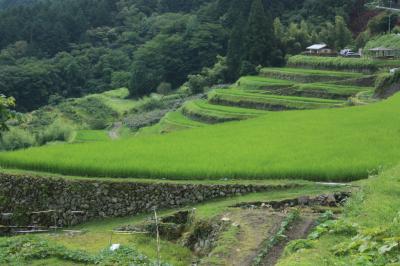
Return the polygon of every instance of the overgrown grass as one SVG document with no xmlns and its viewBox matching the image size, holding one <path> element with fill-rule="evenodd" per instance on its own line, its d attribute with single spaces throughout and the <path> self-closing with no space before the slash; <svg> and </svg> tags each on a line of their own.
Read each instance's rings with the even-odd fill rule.
<svg viewBox="0 0 400 266">
<path fill-rule="evenodd" d="M 398 246 L 393 247 L 389 244 L 378 251 L 383 242 L 398 241 L 400 234 L 399 218 L 400 200 L 398 196 L 400 192 L 400 167 L 398 166 L 393 169 L 387 171 L 362 182 L 360 191 L 354 194 L 349 204 L 345 209 L 345 213 L 334 226 L 340 229 L 338 225 L 347 225 L 358 229 L 357 237 L 343 230 L 335 233 L 335 229 L 330 233 L 325 234 L 316 240 L 307 240 L 312 244 L 309 248 L 301 249 L 296 252 L 286 252 L 287 256 L 281 259 L 278 265 L 282 266 L 297 265 L 302 266 L 311 265 L 397 265 L 400 261 L 398 257 L 399 252 Z M 389 264 L 391 259 L 394 264 Z M 348 248 L 348 252 L 342 252 Z"/>
<path fill-rule="evenodd" d="M 380 47 L 395 49 L 400 49 L 400 36 L 397 34 L 383 34 L 385 35 L 380 35 L 370 39 L 365 46 L 364 50 L 364 54 L 365 53 L 369 55 L 374 55 L 374 52 L 368 50 L 375 48 Z M 399 66 L 400 68 L 400 60 L 396 60 L 398 68 Z M 387 60 L 386 61 L 390 62 L 393 60 Z"/>
<path fill-rule="evenodd" d="M 204 100 L 197 100 L 188 102 L 183 106 L 182 111 L 183 113 L 192 118 L 198 120 L 208 123 L 218 123 L 230 121 L 241 120 L 252 118 L 262 115 L 267 113 L 265 111 L 252 109 L 243 108 L 211 104 Z"/>
<path fill-rule="evenodd" d="M 396 138 L 400 131 L 400 117 L 399 113 L 400 95 L 396 95 L 388 100 L 366 106 L 338 109 L 332 109 L 270 113 L 269 115 L 245 121 L 228 123 L 159 136 L 137 137 L 111 142 L 105 142 L 50 146 L 30 149 L 23 151 L 0 153 L 0 166 L 76 175 L 87 176 L 183 179 L 218 179 L 222 178 L 263 179 L 279 178 L 321 180 L 339 180 L 346 181 L 366 177 L 370 171 L 393 165 L 400 159 L 400 138 Z"/>
<path fill-rule="evenodd" d="M 232 88 L 234 89 L 217 89 L 209 94 L 209 100 L 211 103 L 236 106 L 252 108 L 276 111 L 275 110 L 311 109 L 335 107 L 345 106 L 346 102 L 339 100 L 335 100 L 315 98 L 292 96 L 279 95 L 271 94 L 268 92 L 257 90 L 243 90 Z"/>
<path fill-rule="evenodd" d="M 289 58 L 288 62 L 288 66 L 293 67 L 302 67 L 318 69 L 348 70 L 353 71 L 359 71 L 374 72 L 378 70 L 379 68 L 398 67 L 400 66 L 400 60 L 383 60 L 368 58 L 354 58 L 332 57 L 320 57 L 300 55 L 296 55 Z"/>
</svg>

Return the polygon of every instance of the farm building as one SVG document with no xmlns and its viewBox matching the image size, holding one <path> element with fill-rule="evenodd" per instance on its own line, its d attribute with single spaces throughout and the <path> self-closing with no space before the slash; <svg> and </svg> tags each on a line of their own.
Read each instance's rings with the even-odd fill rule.
<svg viewBox="0 0 400 266">
<path fill-rule="evenodd" d="M 369 49 L 370 54 L 374 57 L 377 58 L 399 58 L 400 56 L 400 49 L 392 48 L 381 47 L 377 47 L 375 48 Z"/>
<path fill-rule="evenodd" d="M 317 55 L 329 55 L 334 53 L 333 49 L 329 48 L 327 44 L 321 43 L 323 44 L 315 44 L 306 48 L 308 54 Z"/>
</svg>

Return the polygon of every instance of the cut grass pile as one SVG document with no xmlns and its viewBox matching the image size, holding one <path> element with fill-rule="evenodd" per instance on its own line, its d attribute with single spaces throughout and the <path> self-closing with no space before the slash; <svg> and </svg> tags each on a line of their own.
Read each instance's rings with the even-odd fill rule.
<svg viewBox="0 0 400 266">
<path fill-rule="evenodd" d="M 366 58 L 354 58 L 332 57 L 320 57 L 301 55 L 297 55 L 289 58 L 288 62 L 288 66 L 293 67 L 302 67 L 318 69 L 328 69 L 343 70 L 376 72 L 379 68 L 398 67 L 400 66 L 400 60 L 385 60 Z"/>
<path fill-rule="evenodd" d="M 372 105 L 339 109 L 329 109 L 273 113 L 246 121 L 234 122 L 173 133 L 168 135 L 136 137 L 110 142 L 87 143 L 70 145 L 57 145 L 18 151 L 0 153 L 0 166 L 5 167 L 84 176 L 183 179 L 219 179 L 223 178 L 234 179 L 295 179 L 347 181 L 367 177 L 371 171 L 397 163 L 400 158 L 400 140 L 398 136 L 400 131 L 400 93 L 387 100 Z"/>
<path fill-rule="evenodd" d="M 238 120 L 242 120 L 256 117 L 262 115 L 266 113 L 266 111 L 251 109 L 219 105 L 215 105 L 211 104 L 204 100 L 197 100 L 188 102 L 183 106 L 182 111 L 185 115 L 194 119 L 195 120 L 199 120 L 206 123 L 219 123 Z"/>
<path fill-rule="evenodd" d="M 325 108 L 336 107 L 342 107 L 347 103 L 340 100 L 336 100 L 302 97 L 270 94 L 269 92 L 257 90 L 243 90 L 232 88 L 234 89 L 219 89 L 215 90 L 209 94 L 209 100 L 211 103 L 218 104 L 236 106 L 276 111 L 283 110 L 296 110 Z"/>
<path fill-rule="evenodd" d="M 316 240 L 306 240 L 308 244 L 308 248 L 297 249 L 297 251 L 286 251 L 286 256 L 279 261 L 278 266 L 286 266 L 297 265 L 301 266 L 310 265 L 372 265 L 376 266 L 385 265 L 399 265 L 400 262 L 398 242 L 400 238 L 400 197 L 398 196 L 400 192 L 400 165 L 396 167 L 361 182 L 361 190 L 354 194 L 348 206 L 346 206 L 344 215 L 332 226 L 332 232 L 324 234 Z"/>
<path fill-rule="evenodd" d="M 338 80 L 353 79 L 360 78 L 364 76 L 364 74 L 355 72 L 334 71 L 330 70 L 325 70 L 309 69 L 299 68 L 285 67 L 283 68 L 265 68 L 261 69 L 260 74 L 262 76 L 275 79 L 279 79 L 295 81 L 300 82 L 322 82 Z"/>
</svg>

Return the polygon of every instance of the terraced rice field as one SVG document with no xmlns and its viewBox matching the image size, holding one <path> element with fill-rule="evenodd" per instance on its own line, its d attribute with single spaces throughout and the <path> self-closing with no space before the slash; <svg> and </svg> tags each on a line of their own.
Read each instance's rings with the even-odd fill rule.
<svg viewBox="0 0 400 266">
<path fill-rule="evenodd" d="M 354 72 L 335 71 L 325 70 L 308 69 L 296 68 L 292 68 L 287 67 L 283 68 L 264 68 L 260 71 L 260 75 L 266 77 L 275 79 L 279 79 L 295 81 L 300 82 L 316 82 L 341 80 L 350 79 L 362 78 L 365 74 Z"/>
<path fill-rule="evenodd" d="M 169 132 L 212 124 L 254 118 L 264 114 L 269 111 L 295 110 L 316 109 L 348 106 L 352 104 L 365 104 L 369 99 L 358 100 L 358 95 L 372 95 L 373 87 L 335 84 L 339 82 L 352 83 L 370 76 L 361 73 L 305 69 L 291 68 L 264 68 L 259 76 L 243 76 L 230 88 L 212 90 L 208 95 L 208 101 L 202 100 L 189 101 L 178 111 L 168 114 L 159 124 L 148 129 L 141 130 L 141 132 Z M 190 124 L 199 122 L 206 124 Z M 349 98 L 354 98 L 350 103 Z"/>
<path fill-rule="evenodd" d="M 306 83 L 302 84 L 298 83 L 298 84 L 292 86 L 289 90 L 290 92 L 292 89 L 292 93 L 296 95 L 312 96 L 316 97 L 332 99 L 340 99 L 345 100 L 352 96 L 354 96 L 361 92 L 369 91 L 370 92 L 375 89 L 372 87 L 365 87 L 345 85 L 340 85 L 328 83 Z"/>
<path fill-rule="evenodd" d="M 223 178 L 252 179 L 298 179 L 346 181 L 367 177 L 370 173 L 382 168 L 393 166 L 400 159 L 400 138 L 393 138 L 400 133 L 400 93 L 387 100 L 370 105 L 344 108 L 283 112 L 272 112 L 267 115 L 253 119 L 210 126 L 163 135 L 127 138 L 111 142 L 103 142 L 47 146 L 12 152 L 0 153 L 0 167 L 60 173 L 69 175 L 119 177 L 184 179 L 219 179 Z"/>
<path fill-rule="evenodd" d="M 268 78 L 260 76 L 244 76 L 246 77 L 241 77 L 236 84 L 239 87 L 243 89 L 270 89 L 285 88 L 291 86 L 295 84 L 295 82 L 289 81 L 288 80 L 276 79 Z"/>
<path fill-rule="evenodd" d="M 293 110 L 314 109 L 323 108 L 342 107 L 346 105 L 346 101 L 315 98 L 291 96 L 268 94 L 268 92 L 255 90 L 253 91 L 248 91 L 232 88 L 234 89 L 218 89 L 209 94 L 209 100 L 211 103 L 231 106 L 236 106 L 259 109 L 275 111 L 286 110 Z"/>
<path fill-rule="evenodd" d="M 264 114 L 267 112 L 262 110 L 250 109 L 235 107 L 211 104 L 207 101 L 203 100 L 197 100 L 195 101 L 188 102 L 183 106 L 182 111 L 186 116 L 203 122 L 210 123 L 219 123 L 238 120 L 242 120 L 256 117 Z"/>
<path fill-rule="evenodd" d="M 299 96 L 320 98 L 333 99 L 340 99 L 345 100 L 363 91 L 374 91 L 373 87 L 349 85 L 341 85 L 329 82 L 302 83 L 285 80 L 274 79 L 258 76 L 249 76 L 243 77 L 236 83 L 237 87 L 243 90 L 265 90 L 272 94 Z"/>
<path fill-rule="evenodd" d="M 173 127 L 190 128 L 196 128 L 200 127 L 205 126 L 205 124 L 197 121 L 192 120 L 185 116 L 179 111 L 174 111 L 176 112 L 171 112 L 169 113 L 163 118 L 162 123 L 167 126 Z"/>
</svg>

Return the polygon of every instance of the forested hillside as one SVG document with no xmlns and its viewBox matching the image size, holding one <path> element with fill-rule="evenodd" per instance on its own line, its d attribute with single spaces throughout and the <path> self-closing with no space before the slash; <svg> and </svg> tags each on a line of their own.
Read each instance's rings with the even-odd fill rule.
<svg viewBox="0 0 400 266">
<path fill-rule="evenodd" d="M 132 96 L 140 96 L 156 91 L 158 87 L 168 90 L 179 88 L 189 77 L 188 89 L 193 92 L 213 83 L 233 82 L 241 75 L 254 73 L 256 66 L 278 66 L 283 64 L 285 55 L 301 52 L 306 46 L 315 41 L 331 42 L 338 39 L 343 40 L 332 44 L 341 48 L 349 42 L 350 34 L 346 27 L 350 17 L 364 8 L 364 0 L 322 0 L 283 0 L 203 0 L 199 1 L 167 0 L 88 0 L 14 1 L 2 0 L 0 4 L 3 9 L 0 14 L 0 93 L 16 98 L 18 111 L 29 111 L 46 104 L 52 99 L 75 97 L 121 87 L 129 87 Z M 211 78 L 205 74 L 195 75 L 205 67 L 212 67 L 217 60 L 217 55 L 227 56 L 227 70 Z"/>
</svg>

